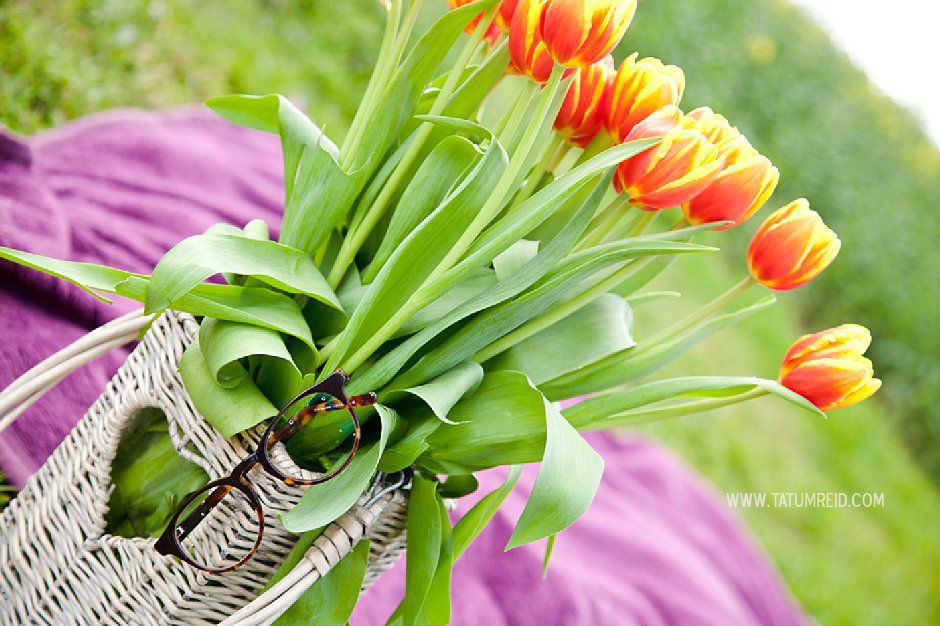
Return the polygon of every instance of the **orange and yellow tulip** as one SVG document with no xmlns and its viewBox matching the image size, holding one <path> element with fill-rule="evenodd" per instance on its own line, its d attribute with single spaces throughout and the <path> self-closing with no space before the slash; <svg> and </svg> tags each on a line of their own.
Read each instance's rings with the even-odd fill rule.
<svg viewBox="0 0 940 626">
<path fill-rule="evenodd" d="M 705 107 L 693 111 L 686 116 L 716 147 L 720 155 L 725 157 L 726 165 L 710 186 L 683 207 L 686 218 L 692 225 L 723 221 L 733 222 L 715 230 L 723 230 L 739 225 L 751 217 L 771 196 L 779 180 L 779 172 L 769 160 L 752 147 L 745 137 L 724 118 Z"/>
<path fill-rule="evenodd" d="M 819 214 L 810 209 L 808 201 L 800 198 L 772 213 L 765 221 L 752 238 L 747 255 L 748 265 L 753 278 L 772 290 L 788 290 L 801 286 L 822 272 L 834 260 L 842 244 L 836 234 L 826 226 Z"/>
<path fill-rule="evenodd" d="M 490 42 L 491 45 L 496 43 L 502 32 L 500 27 L 497 22 L 498 16 L 496 21 L 491 22 L 483 38 Z M 476 29 L 485 13 L 481 13 L 470 22 L 465 29 L 468 34 L 472 34 Z M 448 0 L 451 10 L 458 8 L 470 3 L 475 0 Z"/>
<path fill-rule="evenodd" d="M 521 0 L 516 13 L 523 11 L 538 13 L 539 34 L 552 58 L 557 62 L 568 67 L 577 68 L 592 65 L 607 56 L 619 43 L 631 22 L 636 10 L 637 0 Z"/>
<path fill-rule="evenodd" d="M 600 130 L 607 105 L 609 87 L 614 71 L 613 58 L 609 56 L 599 62 L 579 70 L 577 75 L 569 87 L 554 123 L 554 128 L 571 143 L 580 147 L 586 147 Z"/>
<path fill-rule="evenodd" d="M 638 53 L 634 53 L 625 59 L 618 69 L 614 78 L 610 98 L 610 104 L 604 125 L 616 143 L 622 142 L 636 124 L 664 106 L 679 104 L 685 88 L 685 77 L 681 69 L 673 65 L 665 65 L 658 59 L 650 57 L 637 60 Z"/>
<path fill-rule="evenodd" d="M 615 188 L 619 192 L 626 191 L 630 196 L 630 204 L 648 211 L 665 209 L 684 204 L 692 199 L 713 181 L 724 165 L 724 159 L 702 133 L 690 126 L 679 109 L 674 106 L 667 106 L 637 124 L 624 141 L 653 137 L 663 137 L 660 143 L 624 161 L 618 166 L 614 179 Z"/>
<path fill-rule="evenodd" d="M 805 335 L 796 341 L 784 357 L 780 373 L 780 380 L 783 385 L 807 399 L 821 410 L 827 411 L 845 407 L 870 397 L 881 387 L 881 381 L 875 378 L 871 361 L 863 356 L 872 341 L 869 330 L 857 324 L 845 324 L 840 326 L 812 334 Z"/>
<path fill-rule="evenodd" d="M 519 0 L 503 0 L 500 5 L 495 20 L 496 24 L 503 30 L 508 32 Z"/>
<path fill-rule="evenodd" d="M 512 18 L 509 34 L 510 70 L 515 73 L 526 75 L 539 82 L 545 82 L 549 77 L 554 66 L 554 62 L 538 32 L 540 14 L 530 8 L 539 4 L 542 0 L 520 0 Z"/>
</svg>

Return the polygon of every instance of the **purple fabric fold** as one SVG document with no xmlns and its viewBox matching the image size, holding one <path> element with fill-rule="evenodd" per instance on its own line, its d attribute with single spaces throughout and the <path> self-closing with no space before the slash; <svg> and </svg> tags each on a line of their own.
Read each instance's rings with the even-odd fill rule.
<svg viewBox="0 0 940 626">
<path fill-rule="evenodd" d="M 454 623 L 480 626 L 615 624 L 684 625 L 809 624 L 780 577 L 741 523 L 706 482 L 656 443 L 633 436 L 595 433 L 588 438 L 607 463 L 603 483 L 587 515 L 558 537 L 547 581 L 539 578 L 543 545 L 525 546 L 504 554 L 503 549 L 534 480 L 536 468 L 528 467 L 519 486 L 487 530 L 456 565 L 453 583 Z M 88 117 L 27 139 L 0 129 L 0 245 L 42 254 L 147 273 L 165 251 L 180 240 L 221 221 L 239 225 L 260 216 L 276 231 L 282 204 L 282 165 L 277 137 L 232 126 L 201 107 L 160 112 L 121 110 Z M 0 386 L 5 386 L 33 365 L 92 329 L 138 305 L 129 302 L 103 303 L 70 284 L 0 261 Z M 80 369 L 29 410 L 0 437 L 0 468 L 18 485 L 32 474 L 84 413 L 127 354 L 119 351 Z M 400 563 L 366 594 L 353 616 L 353 625 L 384 623 L 403 592 L 405 564 Z M 504 471 L 481 472 L 481 494 L 498 486 Z M 459 515 L 480 495 L 460 501 Z"/>
</svg>

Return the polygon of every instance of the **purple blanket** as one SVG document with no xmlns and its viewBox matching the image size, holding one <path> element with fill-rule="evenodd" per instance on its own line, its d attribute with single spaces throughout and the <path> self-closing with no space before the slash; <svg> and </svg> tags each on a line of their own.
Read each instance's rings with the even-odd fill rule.
<svg viewBox="0 0 940 626">
<path fill-rule="evenodd" d="M 744 527 L 708 485 L 681 462 L 655 444 L 632 436 L 596 434 L 588 438 L 607 462 L 603 484 L 589 512 L 576 525 L 559 536 L 547 581 L 540 580 L 541 545 L 523 547 L 506 554 L 502 550 L 534 479 L 535 468 L 529 468 L 507 505 L 454 569 L 454 623 L 476 625 L 680 624 L 684 625 L 807 624 L 808 620 Z M 276 227 L 282 199 L 280 150 L 276 137 L 234 127 L 204 110 L 192 108 L 166 112 L 117 111 L 90 117 L 26 140 L 0 130 L 0 245 L 73 260 L 101 263 L 147 273 L 163 253 L 181 239 L 222 221 L 239 225 L 260 216 Z M 69 284 L 0 261 L 0 386 L 94 327 L 136 306 L 131 303 L 102 304 Z M 0 437 L 0 468 L 18 485 L 34 472 L 96 397 L 125 355 L 117 352 L 90 365 L 65 380 Z M 400 563 L 367 594 L 353 615 L 353 624 L 383 624 L 404 589 L 404 566 Z M 498 485 L 503 472 L 493 471 L 480 475 L 483 492 Z"/>
</svg>

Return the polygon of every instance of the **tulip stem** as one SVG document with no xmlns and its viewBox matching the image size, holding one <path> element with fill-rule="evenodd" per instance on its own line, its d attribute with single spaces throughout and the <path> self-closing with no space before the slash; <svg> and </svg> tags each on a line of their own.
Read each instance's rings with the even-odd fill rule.
<svg viewBox="0 0 940 626">
<path fill-rule="evenodd" d="M 353 354 L 344 360 L 343 365 L 347 372 L 352 372 L 364 362 L 415 313 L 439 295 L 444 287 L 435 281 L 456 264 L 480 234 L 505 205 L 523 175 L 522 169 L 529 160 L 531 150 L 543 132 L 544 123 L 550 116 L 554 116 L 562 102 L 556 97 L 562 84 L 563 66 L 556 64 L 542 91 L 536 114 L 527 127 L 518 147 L 513 153 L 506 168 L 489 197 L 473 220 L 459 237 L 452 248 L 430 273 L 421 286 L 404 305 Z"/>
<path fill-rule="evenodd" d="M 706 320 L 718 312 L 757 283 L 749 274 L 736 284 L 693 313 L 653 337 L 649 341 L 649 345 L 656 345 L 670 340 Z"/>
<path fill-rule="evenodd" d="M 578 252 L 602 243 L 608 235 L 612 233 L 617 224 L 625 217 L 625 210 L 629 197 L 619 193 L 614 199 L 598 212 L 589 225 L 588 232 L 573 250 L 573 252 Z"/>
<path fill-rule="evenodd" d="M 413 140 L 384 185 L 380 193 L 359 224 L 346 235 L 328 277 L 329 284 L 335 289 L 343 277 L 367 238 L 386 211 L 390 202 L 423 148 L 435 125 L 430 122 L 422 122 Z M 456 89 L 465 69 L 481 41 L 489 21 L 484 19 L 468 40 L 460 54 L 456 63 L 449 73 L 429 111 L 429 115 L 436 116 L 442 113 Z M 380 268 L 374 268 L 364 280 L 368 282 Z M 491 21 L 498 7 L 493 7 L 488 14 Z"/>
<path fill-rule="evenodd" d="M 710 411 L 742 403 L 746 401 L 768 395 L 768 391 L 761 387 L 755 387 L 754 389 L 729 397 L 701 399 L 669 405 L 640 407 L 619 413 L 609 417 L 580 424 L 572 424 L 579 430 L 587 431 L 655 422 L 670 418 L 681 417 Z"/>
<path fill-rule="evenodd" d="M 543 157 L 533 168 L 530 173 L 523 188 L 517 193 L 509 209 L 515 208 L 531 196 L 539 187 L 546 173 L 554 169 L 553 165 L 557 165 L 567 152 L 568 148 L 567 141 L 561 136 L 556 134 L 552 139 L 544 152 Z"/>
<path fill-rule="evenodd" d="M 635 271 L 635 258 L 596 284 L 568 300 L 563 302 L 556 308 L 538 317 L 528 321 L 476 353 L 471 359 L 481 364 L 488 360 L 583 308 L 621 283 Z"/>
<path fill-rule="evenodd" d="M 393 0 L 389 9 L 385 29 L 376 64 L 360 103 L 343 143 L 341 151 L 341 164 L 344 168 L 348 167 L 358 147 L 361 137 L 362 127 L 374 108 L 377 92 L 381 86 L 387 84 L 390 78 L 390 69 L 394 68 L 397 59 L 392 58 L 392 51 L 395 44 L 400 23 L 402 0 Z"/>
</svg>

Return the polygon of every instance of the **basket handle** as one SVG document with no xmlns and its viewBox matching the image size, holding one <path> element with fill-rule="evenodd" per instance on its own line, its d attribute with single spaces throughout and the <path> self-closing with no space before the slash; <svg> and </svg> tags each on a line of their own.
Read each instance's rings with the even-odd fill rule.
<svg viewBox="0 0 940 626">
<path fill-rule="evenodd" d="M 59 382 L 83 365 L 137 338 L 140 332 L 150 324 L 154 315 L 143 315 L 143 309 L 138 309 L 105 324 L 83 336 L 73 343 L 52 355 L 29 370 L 15 380 L 0 393 L 0 433 L 14 422 L 17 417 Z"/>
</svg>

